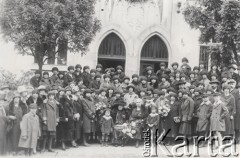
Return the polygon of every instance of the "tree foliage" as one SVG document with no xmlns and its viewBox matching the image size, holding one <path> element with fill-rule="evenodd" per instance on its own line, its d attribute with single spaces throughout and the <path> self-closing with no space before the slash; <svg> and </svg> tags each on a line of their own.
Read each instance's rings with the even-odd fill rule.
<svg viewBox="0 0 240 158">
<path fill-rule="evenodd" d="M 47 58 L 54 58 L 56 53 L 58 53 L 60 46 L 65 44 L 70 52 L 78 52 L 85 53 L 88 49 L 89 45 L 96 33 L 100 28 L 100 22 L 94 16 L 94 8 L 95 0 L 5 0 L 2 5 L 0 19 L 2 32 L 5 38 L 6 39 L 15 43 L 16 48 L 18 49 L 20 54 L 34 56 L 38 64 L 40 69 L 42 69 L 41 65 L 43 65 Z M 53 54 L 49 56 L 50 53 Z"/>
<path fill-rule="evenodd" d="M 200 30 L 201 34 L 199 40 L 202 43 L 210 43 L 208 42 L 217 43 L 221 43 L 221 45 L 213 49 L 212 52 L 213 62 L 216 62 L 220 64 L 229 64 L 235 62 L 239 64 L 238 52 L 240 51 L 240 2 L 237 0 L 199 0 L 193 5 L 187 5 L 183 12 L 186 21 L 190 26 L 191 28 Z M 216 59 L 217 56 L 217 61 Z"/>
</svg>

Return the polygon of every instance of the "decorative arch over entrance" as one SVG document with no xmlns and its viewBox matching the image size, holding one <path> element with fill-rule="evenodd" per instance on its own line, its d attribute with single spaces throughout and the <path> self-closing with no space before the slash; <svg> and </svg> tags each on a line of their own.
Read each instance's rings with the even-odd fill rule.
<svg viewBox="0 0 240 158">
<path fill-rule="evenodd" d="M 99 47 L 98 52 L 98 63 L 101 64 L 102 64 L 103 68 L 104 69 L 112 67 L 116 68 L 119 64 L 120 65 L 124 68 L 125 67 L 126 49 L 124 44 L 120 37 L 115 33 L 111 32 L 113 33 L 108 34 L 102 41 Z"/>
<path fill-rule="evenodd" d="M 155 73 L 159 68 L 159 63 L 161 62 L 165 62 L 167 66 L 168 62 L 168 57 L 169 59 L 168 53 L 168 49 L 164 41 L 157 35 L 154 35 L 148 39 L 143 46 L 141 50 L 140 68 L 140 74 L 144 74 L 145 68 L 149 66 L 152 66 Z"/>
</svg>

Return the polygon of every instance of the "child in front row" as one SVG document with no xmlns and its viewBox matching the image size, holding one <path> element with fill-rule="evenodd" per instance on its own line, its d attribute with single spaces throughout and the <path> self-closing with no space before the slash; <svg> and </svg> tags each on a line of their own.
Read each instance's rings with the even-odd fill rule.
<svg viewBox="0 0 240 158">
<path fill-rule="evenodd" d="M 110 115 L 110 109 L 106 109 L 105 112 L 106 113 L 102 116 L 101 120 L 101 124 L 102 140 L 102 146 L 108 146 L 108 142 L 109 140 L 110 134 L 113 130 L 113 120 L 111 116 Z"/>
</svg>

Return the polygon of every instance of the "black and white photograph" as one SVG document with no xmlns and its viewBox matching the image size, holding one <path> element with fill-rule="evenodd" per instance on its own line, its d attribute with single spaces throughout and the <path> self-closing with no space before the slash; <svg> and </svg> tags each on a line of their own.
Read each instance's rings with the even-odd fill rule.
<svg viewBox="0 0 240 158">
<path fill-rule="evenodd" d="M 240 157 L 240 7 L 240 0 L 0 0 L 0 157 L 36 157 L 105 158 L 186 157 Z"/>
</svg>

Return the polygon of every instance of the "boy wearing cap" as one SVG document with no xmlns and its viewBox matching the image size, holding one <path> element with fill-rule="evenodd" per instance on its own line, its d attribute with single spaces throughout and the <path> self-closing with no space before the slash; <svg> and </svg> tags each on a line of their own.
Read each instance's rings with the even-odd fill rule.
<svg viewBox="0 0 240 158">
<path fill-rule="evenodd" d="M 39 87 L 39 83 L 41 78 L 41 73 L 38 69 L 37 71 L 36 69 L 35 74 L 30 80 L 30 84 L 35 88 Z"/>
<path fill-rule="evenodd" d="M 32 155 L 37 146 L 37 141 L 41 134 L 40 129 L 39 119 L 36 113 L 37 111 L 37 104 L 33 104 L 35 103 L 29 105 L 29 107 L 30 111 L 25 115 L 23 117 L 22 121 L 20 125 L 21 130 L 21 134 L 18 146 L 21 148 L 23 148 L 25 151 L 25 156 L 29 156 Z"/>
<path fill-rule="evenodd" d="M 64 77 L 64 81 L 63 86 L 64 87 L 68 86 L 69 84 L 70 83 L 76 80 L 75 78 L 74 71 L 74 67 L 73 66 L 69 66 L 68 68 L 68 72 L 67 73 Z"/>
</svg>

